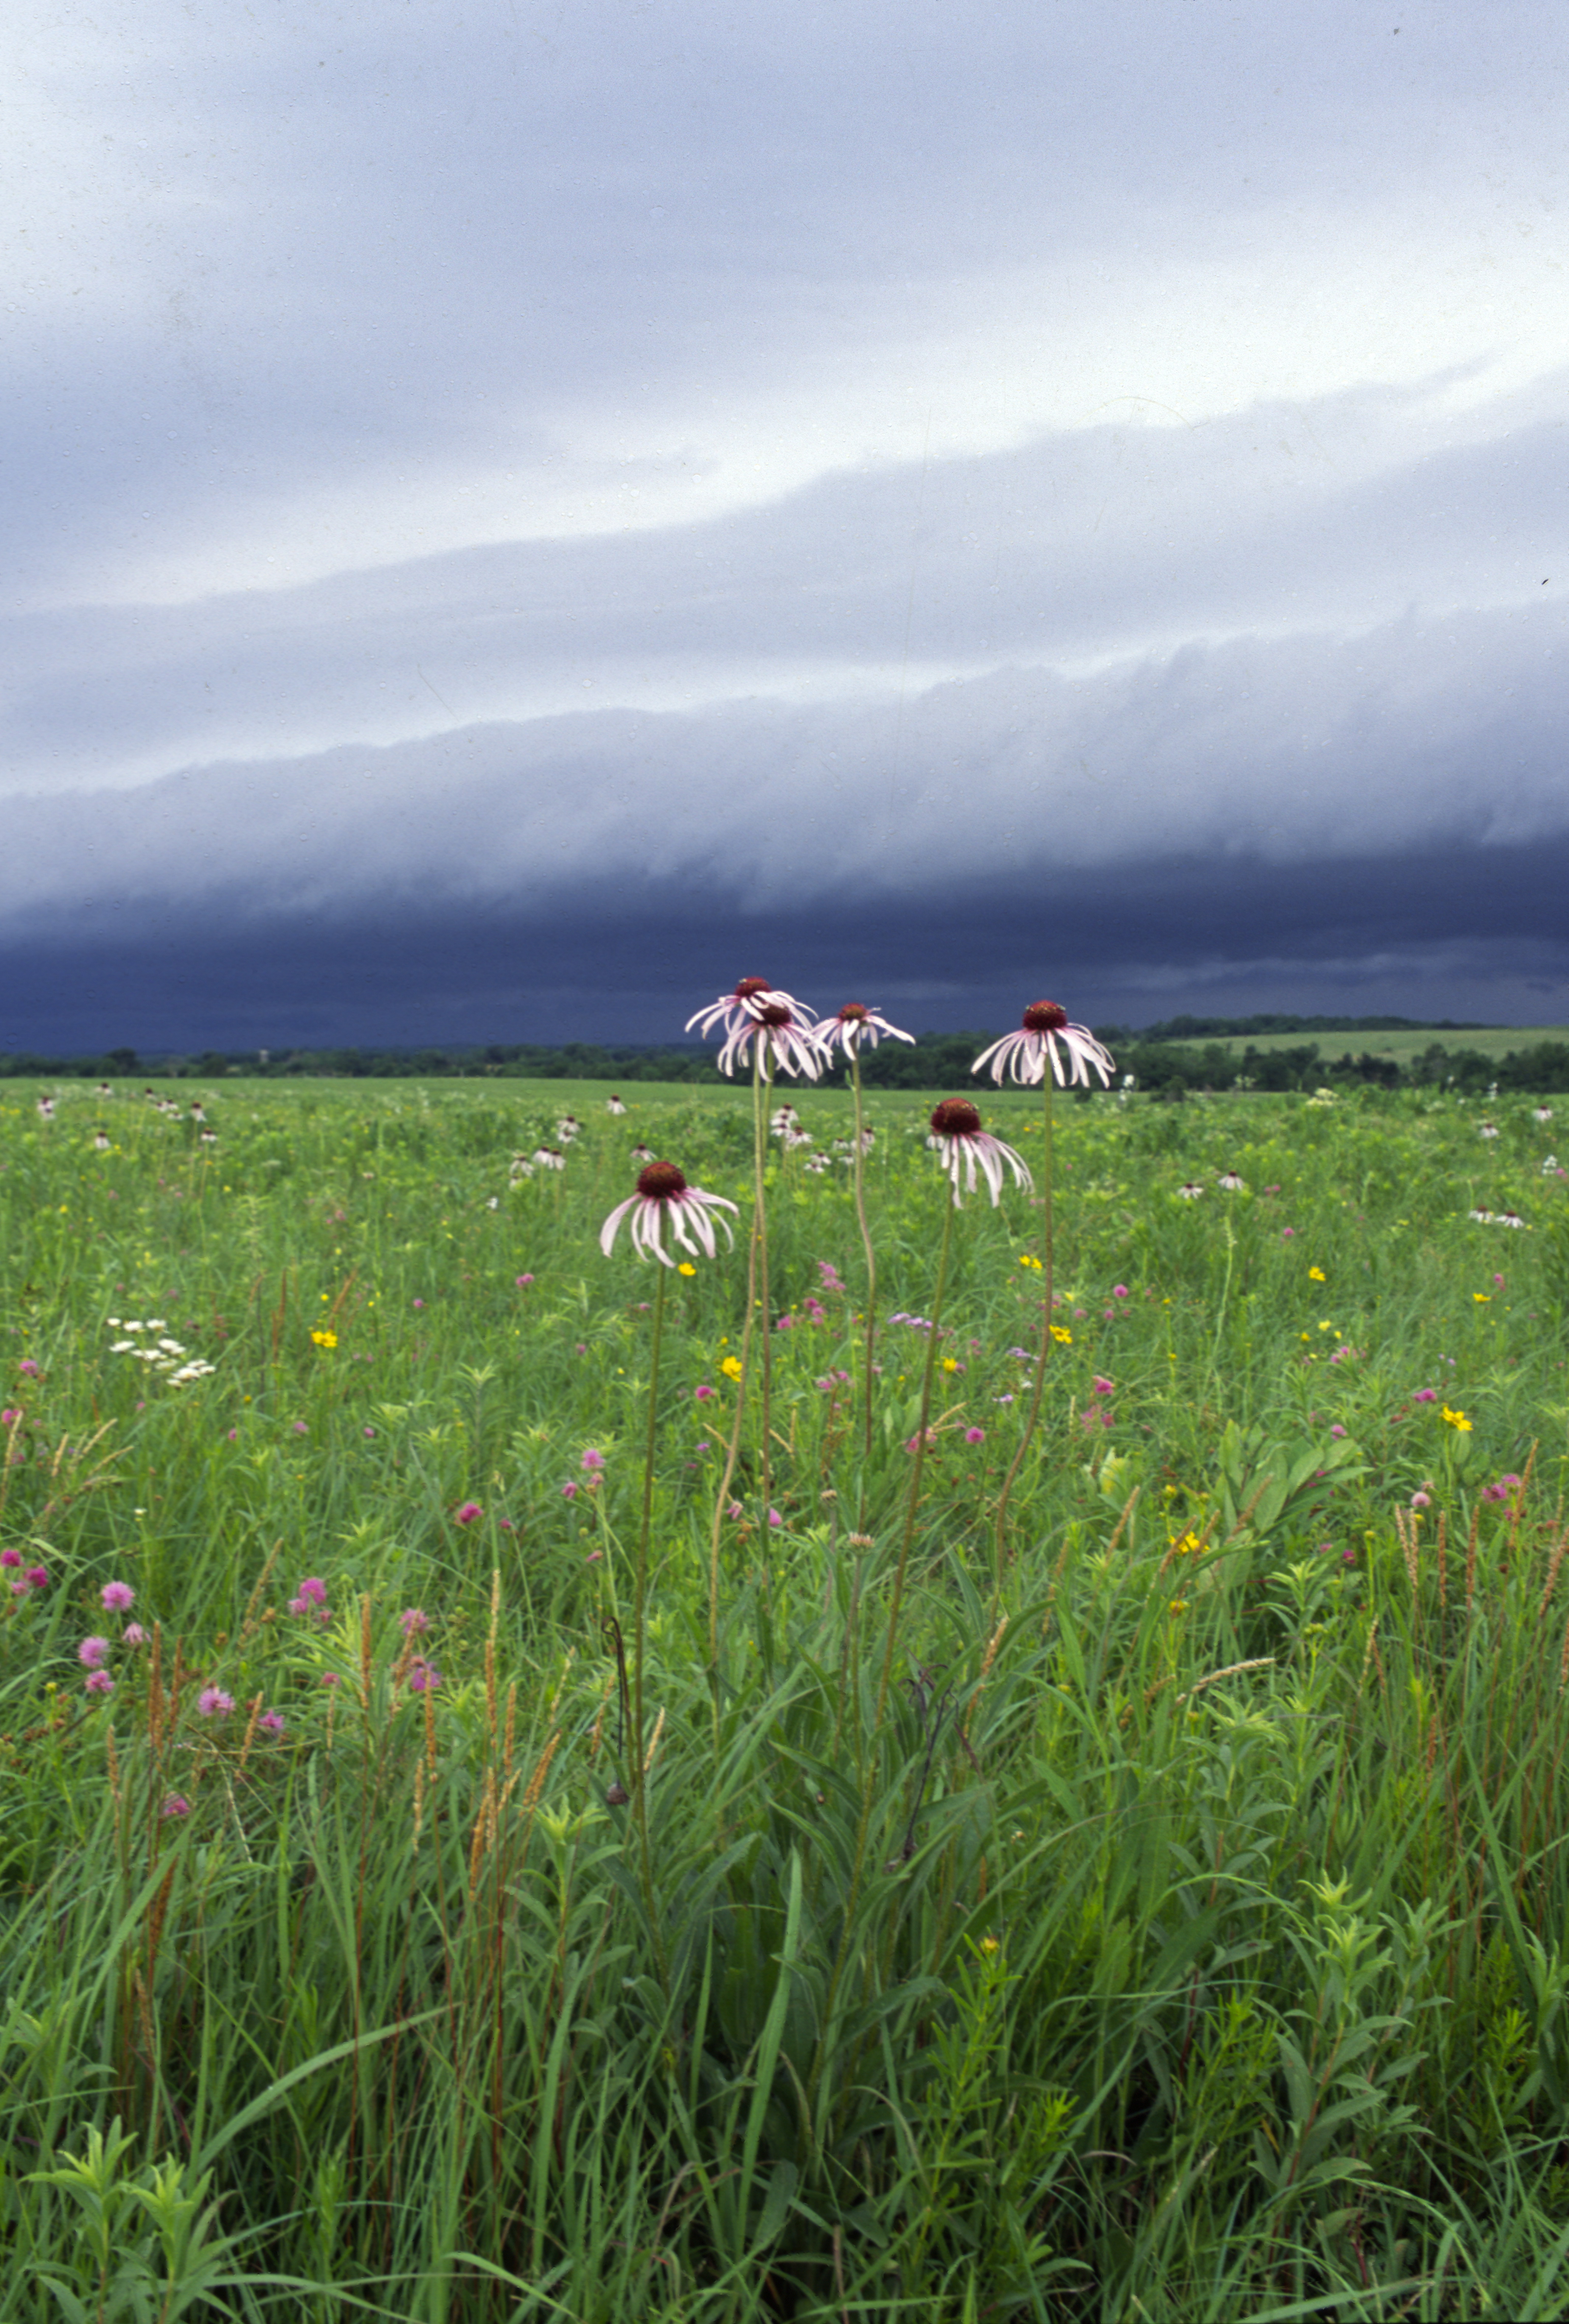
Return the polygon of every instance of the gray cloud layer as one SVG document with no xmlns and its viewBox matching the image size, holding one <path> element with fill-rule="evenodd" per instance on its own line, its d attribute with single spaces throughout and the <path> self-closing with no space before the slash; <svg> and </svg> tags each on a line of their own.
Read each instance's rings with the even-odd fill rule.
<svg viewBox="0 0 1569 2324">
<path fill-rule="evenodd" d="M 1434 0 L 1377 23 L 1357 0 L 1158 0 L 1122 14 L 919 0 L 900 16 L 854 0 L 810 27 L 696 1 L 519 0 L 396 24 L 369 1 L 246 14 L 142 0 L 100 22 L 26 0 L 12 143 L 16 226 L 0 254 L 11 390 L 0 424 L 11 576 L 0 620 L 0 945 L 121 944 L 121 979 L 230 929 L 519 908 L 580 935 L 585 957 L 560 976 L 586 1010 L 607 887 L 641 898 L 644 946 L 763 914 L 887 908 L 892 979 L 959 1010 L 977 987 L 963 958 L 921 960 L 916 938 L 946 890 L 1094 894 L 1067 926 L 1107 1001 L 1205 979 L 1239 992 L 1483 978 L 1537 1015 L 1566 1009 L 1552 926 L 1524 930 L 1488 871 L 1564 837 L 1569 194 L 1556 99 L 1569 44 L 1561 10 Z M 1250 908 L 1251 881 L 1335 868 L 1365 917 L 1316 945 L 1308 913 Z M 1455 885 L 1392 936 L 1381 879 L 1475 860 L 1472 904 Z M 1230 920 L 1204 948 L 1151 904 L 1164 878 Z"/>
</svg>

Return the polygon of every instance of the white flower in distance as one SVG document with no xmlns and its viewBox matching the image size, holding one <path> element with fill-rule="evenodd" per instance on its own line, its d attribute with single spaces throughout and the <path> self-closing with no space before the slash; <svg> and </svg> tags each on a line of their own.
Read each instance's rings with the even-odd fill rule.
<svg viewBox="0 0 1569 2324">
<path fill-rule="evenodd" d="M 874 1047 L 882 1037 L 891 1037 L 913 1045 L 915 1037 L 891 1025 L 880 1012 L 856 1001 L 844 1005 L 835 1015 L 818 1021 L 812 1038 L 829 1060 L 836 1046 L 848 1061 L 864 1048 Z"/>
<path fill-rule="evenodd" d="M 639 1258 L 654 1258 L 669 1267 L 676 1263 L 661 1240 L 667 1222 L 676 1241 L 688 1252 L 703 1251 L 710 1259 L 716 1257 L 715 1222 L 708 1213 L 722 1210 L 737 1211 L 733 1202 L 690 1186 L 678 1166 L 665 1161 L 652 1161 L 640 1172 L 634 1194 L 610 1213 L 600 1232 L 601 1250 L 609 1256 L 621 1223 L 631 1215 L 631 1241 Z M 718 1219 L 730 1242 L 734 1240 L 727 1220 Z"/>
<path fill-rule="evenodd" d="M 1022 1157 L 1002 1141 L 982 1130 L 979 1113 L 970 1102 L 962 1098 L 941 1101 L 930 1116 L 929 1147 L 937 1151 L 953 1186 L 955 1205 L 959 1206 L 961 1172 L 964 1175 L 967 1191 L 975 1192 L 977 1171 L 984 1177 L 994 1208 L 1000 1202 L 1004 1167 L 1011 1171 L 1016 1183 L 1029 1188 L 1034 1184 Z"/>
<path fill-rule="evenodd" d="M 627 1111 L 626 1105 L 618 1094 L 614 1093 L 606 1100 L 606 1110 L 613 1116 L 623 1116 Z"/>
<path fill-rule="evenodd" d="M 1177 1190 L 1178 1197 L 1186 1200 L 1195 1200 L 1202 1197 L 1205 1190 L 1202 1183 L 1196 1182 L 1185 1182 Z"/>
<path fill-rule="evenodd" d="M 770 1132 L 776 1138 L 785 1138 L 797 1118 L 794 1108 L 788 1103 L 780 1106 L 770 1118 Z"/>
<path fill-rule="evenodd" d="M 580 1124 L 576 1117 L 567 1114 L 560 1118 L 556 1124 L 558 1138 L 565 1143 L 569 1144 L 579 1133 Z"/>
<path fill-rule="evenodd" d="M 1221 1175 L 1217 1181 L 1218 1187 L 1223 1191 L 1232 1192 L 1245 1190 L 1245 1183 L 1242 1177 L 1232 1170 Z"/>
<path fill-rule="evenodd" d="M 561 1170 L 565 1166 L 565 1157 L 559 1150 L 542 1146 L 535 1151 L 531 1158 L 536 1167 L 548 1169 Z"/>
<path fill-rule="evenodd" d="M 1505 1227 L 1519 1230 L 1523 1230 L 1527 1223 L 1521 1215 L 1512 1210 L 1507 1209 L 1495 1216 L 1494 1222 Z"/>
<path fill-rule="evenodd" d="M 1066 1011 L 1055 1001 L 1040 1001 L 1025 1009 L 1020 1029 L 992 1045 L 974 1062 L 971 1071 L 978 1073 L 989 1064 L 993 1080 L 1000 1084 L 1006 1072 L 1019 1084 L 1040 1084 L 1048 1061 L 1057 1086 L 1077 1084 L 1088 1087 L 1092 1069 L 1109 1086 L 1114 1060 L 1086 1028 L 1070 1023 Z"/>
<path fill-rule="evenodd" d="M 1485 1139 L 1493 1139 L 1499 1137 L 1500 1131 L 1497 1126 L 1489 1120 L 1484 1120 L 1480 1126 L 1480 1136 Z"/>
<path fill-rule="evenodd" d="M 1553 1110 L 1549 1105 L 1543 1104 L 1532 1109 L 1532 1119 L 1539 1123 L 1545 1123 L 1553 1120 Z"/>
</svg>

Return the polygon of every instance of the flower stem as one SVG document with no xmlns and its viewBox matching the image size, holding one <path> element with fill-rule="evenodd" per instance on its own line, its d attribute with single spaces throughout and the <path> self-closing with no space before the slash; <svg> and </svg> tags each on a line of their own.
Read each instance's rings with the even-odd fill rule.
<svg viewBox="0 0 1569 2324">
<path fill-rule="evenodd" d="M 863 1168 L 864 1137 L 862 1082 L 858 1040 L 851 1051 L 854 1111 L 854 1201 L 864 1253 L 866 1281 L 864 1318 L 863 1440 L 864 1464 L 862 1478 L 859 1509 L 861 1524 L 864 1526 L 866 1511 L 866 1481 L 871 1462 L 872 1444 L 872 1392 L 876 1299 L 876 1262 L 864 1205 Z"/>
<path fill-rule="evenodd" d="M 668 1981 L 668 1967 L 660 1930 L 652 1882 L 647 1803 L 647 1775 L 644 1754 L 644 1680 L 647 1590 L 656 1447 L 658 1397 L 667 1268 L 658 1267 L 652 1327 L 641 1516 L 634 1573 L 632 1748 L 629 1772 L 640 1844 L 641 1878 L 645 1907 L 663 1983 Z"/>
<path fill-rule="evenodd" d="M 769 1261 L 765 1181 L 767 1148 L 766 1103 L 771 1084 L 765 1042 L 761 1028 L 754 1047 L 754 1240 L 757 1256 L 757 1297 L 762 1329 L 761 1486 L 762 1508 L 761 1522 L 766 1537 L 771 1487 L 771 1349 Z"/>
<path fill-rule="evenodd" d="M 760 1045 L 754 1051 L 753 1075 L 754 1178 L 754 1218 L 748 1248 L 747 1289 L 739 1357 L 741 1371 L 736 1386 L 735 1408 L 712 1522 L 710 1550 L 710 1665 L 717 1685 L 719 1565 L 722 1529 L 739 1455 L 745 1415 L 751 1344 L 758 1303 L 760 1250 L 766 1251 L 758 1226 L 762 1215 L 764 1137 L 762 1102 L 762 1060 Z"/>
<path fill-rule="evenodd" d="M 945 1195 L 944 1224 L 932 1307 L 931 1324 L 902 1539 L 889 1610 L 887 1638 L 868 1753 L 863 1773 L 862 1797 L 848 1895 L 844 1909 L 841 1932 L 821 2017 L 824 2031 L 808 2091 L 808 2111 L 826 2051 L 828 2030 L 833 2026 L 835 2003 L 853 1940 L 874 1801 L 878 1767 L 875 1745 L 882 1725 L 898 1637 L 898 1627 L 918 1511 L 942 1307 L 951 1240 L 952 1216 L 958 1201 Z"/>
<path fill-rule="evenodd" d="M 879 1688 L 874 1728 L 880 1728 L 886 1702 L 897 1639 L 897 1628 L 918 1512 L 950 1245 L 953 1212 L 957 1206 L 957 1194 L 945 1203 L 944 1221 L 923 1380 L 921 1401 L 901 1544 L 890 1605 L 888 1636 Z"/>
<path fill-rule="evenodd" d="M 1002 1590 L 1006 1519 L 1014 1480 L 1036 1431 L 1048 1360 L 1053 1344 L 1052 1329 L 1054 1308 L 1053 1106 L 1054 1078 L 1050 1070 L 1043 1071 L 1042 1240 L 1043 1302 L 1044 1313 L 1040 1354 L 1025 1425 L 1003 1481 L 997 1509 L 994 1547 L 994 1608 Z"/>
</svg>

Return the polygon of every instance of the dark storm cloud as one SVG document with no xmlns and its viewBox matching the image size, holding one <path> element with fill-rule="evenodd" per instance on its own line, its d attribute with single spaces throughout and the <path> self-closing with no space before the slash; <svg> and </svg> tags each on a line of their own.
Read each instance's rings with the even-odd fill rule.
<svg viewBox="0 0 1569 2324">
<path fill-rule="evenodd" d="M 1569 1020 L 1569 952 L 1561 899 L 1569 890 L 1569 836 L 1544 845 L 1398 853 L 1376 864 L 1323 859 L 1292 866 L 1206 857 L 1148 858 L 1113 872 L 936 881 L 923 890 L 762 910 L 719 889 L 696 900 L 688 883 L 629 874 L 611 895 L 578 888 L 531 907 L 383 899 L 375 909 L 254 912 L 237 896 L 149 921 L 109 912 L 0 947 L 0 1047 L 90 1052 L 122 1043 L 151 1050 L 347 1044 L 385 1046 L 521 1040 L 677 1041 L 692 1010 L 747 973 L 768 974 L 825 1010 L 860 996 L 913 1029 L 1003 1028 L 1044 991 L 1097 1021 L 1145 1022 L 1185 1010 L 1309 1009 L 1518 1022 Z"/>
</svg>

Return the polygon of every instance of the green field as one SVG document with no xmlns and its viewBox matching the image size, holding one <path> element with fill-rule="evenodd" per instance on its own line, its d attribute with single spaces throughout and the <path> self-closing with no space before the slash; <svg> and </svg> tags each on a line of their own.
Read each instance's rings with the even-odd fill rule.
<svg viewBox="0 0 1569 2324">
<path fill-rule="evenodd" d="M 1427 1028 L 1366 1033 L 1274 1033 L 1222 1038 L 1215 1044 L 1238 1056 L 1250 1047 L 1262 1052 L 1298 1048 L 1314 1042 L 1326 1059 L 1365 1053 L 1407 1064 L 1435 1045 L 1450 1050 L 1470 1050 L 1495 1059 L 1543 1044 L 1569 1041 L 1569 1027 L 1548 1026 L 1519 1028 L 1487 1028 L 1477 1030 L 1437 1031 Z M 1204 1047 L 1210 1043 L 1196 1038 L 1184 1046 Z"/>
<path fill-rule="evenodd" d="M 27 1093 L 0 1106 L 6 1463 L 0 1472 L 0 2266 L 5 2324 L 65 2319 L 1470 2319 L 1569 2315 L 1569 1183 L 1531 1098 L 1478 1104 L 1417 1092 L 1055 1105 L 1055 1305 L 1045 1306 L 1040 1094 L 977 1098 L 1038 1182 L 951 1205 L 920 1098 L 872 1093 L 864 1200 L 877 1267 L 872 1370 L 845 1096 L 785 1088 L 815 1144 L 767 1159 L 768 1296 L 747 1312 L 754 1177 L 751 1091 L 638 1087 L 613 1119 L 603 1083 L 180 1082 L 155 1105 L 62 1084 L 48 1121 Z M 735 1208 L 735 1246 L 668 1272 L 598 1237 L 635 1182 L 639 1139 Z M 558 1144 L 565 1167 L 512 1168 Z"/>
</svg>

